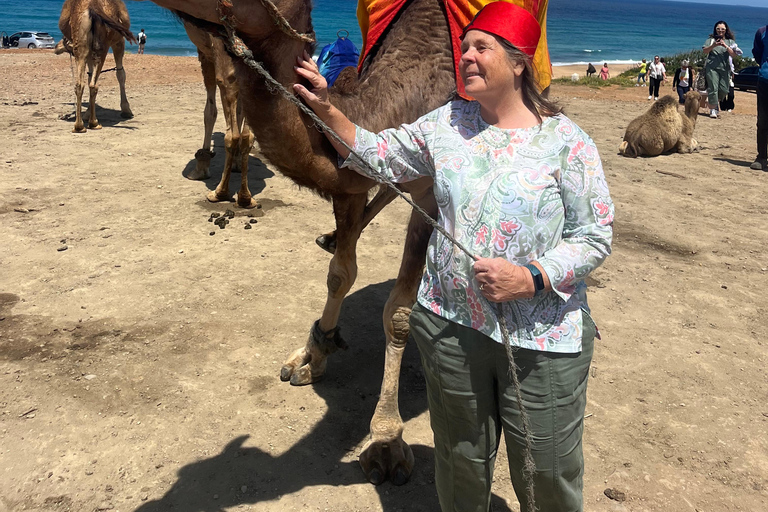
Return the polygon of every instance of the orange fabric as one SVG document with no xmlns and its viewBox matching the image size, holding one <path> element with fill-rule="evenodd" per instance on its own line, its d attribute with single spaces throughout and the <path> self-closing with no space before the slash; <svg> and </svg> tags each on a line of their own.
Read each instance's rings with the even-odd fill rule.
<svg viewBox="0 0 768 512">
<path fill-rule="evenodd" d="M 391 22 L 404 6 L 407 0 L 358 0 L 357 14 L 363 38 L 363 48 L 360 55 L 360 65 L 384 33 Z M 459 94 L 465 97 L 463 83 L 459 75 L 458 66 L 461 55 L 461 35 L 464 28 L 474 17 L 480 9 L 493 0 L 444 0 L 452 42 L 456 81 Z M 541 27 L 541 35 L 538 47 L 532 60 L 534 70 L 540 89 L 545 89 L 551 83 L 552 71 L 546 36 L 546 20 L 548 0 L 502 0 L 523 7 L 536 17 Z"/>
</svg>

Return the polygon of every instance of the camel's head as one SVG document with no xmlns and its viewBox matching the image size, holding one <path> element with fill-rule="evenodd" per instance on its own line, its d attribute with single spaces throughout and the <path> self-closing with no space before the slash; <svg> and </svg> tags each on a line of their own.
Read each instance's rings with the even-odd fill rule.
<svg viewBox="0 0 768 512">
<path fill-rule="evenodd" d="M 73 52 L 71 42 L 65 39 L 61 39 L 57 44 L 54 50 L 54 54 L 59 55 L 63 53 L 67 53 L 72 54 Z"/>
<path fill-rule="evenodd" d="M 690 118 L 694 123 L 698 117 L 699 105 L 700 100 L 701 96 L 699 92 L 694 90 L 690 90 L 685 94 L 684 99 L 684 109 L 686 117 Z"/>
</svg>

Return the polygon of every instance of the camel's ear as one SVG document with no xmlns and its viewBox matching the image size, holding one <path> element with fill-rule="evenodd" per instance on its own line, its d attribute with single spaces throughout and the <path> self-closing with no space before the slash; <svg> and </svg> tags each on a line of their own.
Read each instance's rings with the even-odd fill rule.
<svg viewBox="0 0 768 512">
<path fill-rule="evenodd" d="M 633 144 L 629 143 L 626 139 L 621 144 L 619 150 L 622 156 L 633 158 L 637 158 L 637 153 L 635 149 Z"/>
</svg>

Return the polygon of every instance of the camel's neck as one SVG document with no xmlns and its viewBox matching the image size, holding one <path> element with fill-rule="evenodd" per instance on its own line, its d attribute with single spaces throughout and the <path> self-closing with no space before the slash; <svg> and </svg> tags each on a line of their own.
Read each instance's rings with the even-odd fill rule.
<svg viewBox="0 0 768 512">
<path fill-rule="evenodd" d="M 414 0 L 387 36 L 365 75 L 353 90 L 344 94 L 332 94 L 332 101 L 357 124 L 374 131 L 411 121 L 446 102 L 455 86 L 448 28 L 437 0 Z M 325 138 L 295 106 L 279 95 L 273 94 L 266 88 L 264 80 L 242 62 L 237 63 L 242 98 L 248 121 L 257 138 L 262 153 L 285 174 L 300 185 L 310 187 L 325 195 L 339 194 L 339 173 L 336 169 L 336 154 Z M 258 41 L 246 41 L 256 57 L 274 77 L 289 90 L 297 78 L 294 69 L 295 60 L 305 50 L 312 51 L 305 44 L 277 31 L 272 37 Z M 290 19 L 291 25 L 301 32 L 312 31 L 308 10 Z M 345 177 L 355 191 L 359 191 L 360 184 L 353 178 Z"/>
<path fill-rule="evenodd" d="M 686 116 L 695 124 L 698 117 L 699 107 L 699 102 L 697 98 L 692 98 L 685 101 L 684 110 Z"/>
</svg>

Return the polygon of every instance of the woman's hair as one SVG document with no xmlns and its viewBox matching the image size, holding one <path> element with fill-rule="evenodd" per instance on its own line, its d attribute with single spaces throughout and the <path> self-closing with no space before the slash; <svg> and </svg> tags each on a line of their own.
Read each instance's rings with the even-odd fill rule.
<svg viewBox="0 0 768 512">
<path fill-rule="evenodd" d="M 607 67 L 608 65 L 607 61 L 605 64 L 604 62 L 604 67 Z"/>
<path fill-rule="evenodd" d="M 645 63 L 646 63 L 646 59 L 642 59 L 642 62 Z"/>
<path fill-rule="evenodd" d="M 725 21 L 721 20 L 717 22 L 716 22 L 713 28 L 713 32 L 711 33 L 709 37 L 713 38 L 717 36 L 717 32 L 716 30 L 717 26 L 721 24 L 725 26 L 725 32 L 724 37 L 727 39 L 735 39 L 734 35 L 731 31 L 728 25 Z"/>
<path fill-rule="evenodd" d="M 654 58 L 655 59 L 660 58 L 659 55 L 655 55 Z"/>
<path fill-rule="evenodd" d="M 688 60 L 684 60 L 681 62 L 681 66 L 688 67 L 689 63 L 689 61 Z"/>
<path fill-rule="evenodd" d="M 522 75 L 522 89 L 523 103 L 530 111 L 534 113 L 540 124 L 542 121 L 542 116 L 550 117 L 562 113 L 562 108 L 555 103 L 544 97 L 539 90 L 532 66 L 530 57 L 526 54 L 502 38 L 496 37 L 501 43 L 506 52 L 507 56 L 513 64 L 523 62 L 524 68 Z"/>
</svg>

